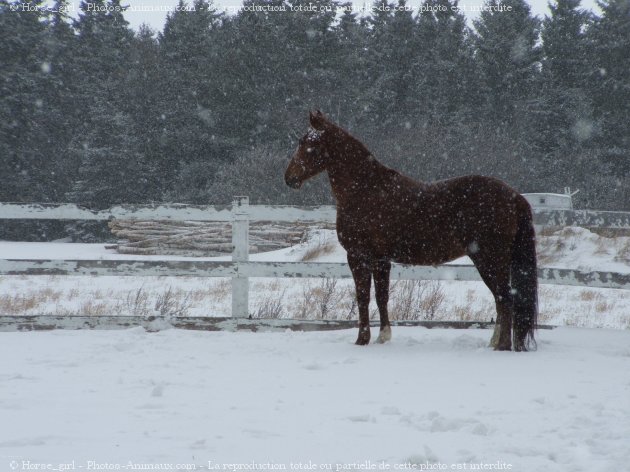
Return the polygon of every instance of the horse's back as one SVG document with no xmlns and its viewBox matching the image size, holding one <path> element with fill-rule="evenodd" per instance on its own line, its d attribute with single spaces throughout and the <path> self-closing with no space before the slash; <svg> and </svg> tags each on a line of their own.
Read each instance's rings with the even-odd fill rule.
<svg viewBox="0 0 630 472">
<path fill-rule="evenodd" d="M 434 182 L 428 185 L 429 191 L 434 192 L 442 197 L 446 198 L 465 199 L 461 201 L 466 201 L 472 198 L 485 201 L 492 197 L 498 200 L 499 204 L 507 203 L 519 199 L 520 195 L 517 191 L 504 182 L 496 178 L 478 175 L 467 175 Z"/>
<path fill-rule="evenodd" d="M 405 248 L 399 261 L 417 264 L 439 264 L 469 254 L 472 248 L 493 251 L 500 247 L 509 247 L 517 232 L 519 218 L 529 207 L 527 201 L 517 192 L 499 179 L 484 176 L 471 175 L 430 183 L 418 194 L 413 214 L 405 221 L 406 235 L 399 246 Z"/>
<path fill-rule="evenodd" d="M 525 217 L 528 212 L 531 216 L 531 208 L 526 199 L 514 189 L 499 179 L 484 176 L 470 175 L 436 182 L 430 186 L 430 191 L 434 192 L 433 201 L 442 201 L 446 211 L 442 215 L 456 229 L 460 239 L 467 245 L 474 241 L 478 242 L 482 240 L 499 242 L 502 240 L 511 241 L 516 233 L 519 220 Z"/>
<path fill-rule="evenodd" d="M 397 262 L 426 265 L 440 264 L 468 254 L 470 246 L 491 247 L 496 244 L 503 245 L 514 238 L 522 205 L 528 205 L 525 199 L 505 183 L 495 178 L 473 175 L 458 177 L 430 183 L 419 182 L 387 168 L 371 191 L 352 201 L 352 205 L 338 206 L 337 228 L 340 242 L 348 250 L 371 253 L 376 257 L 393 260 Z"/>
</svg>

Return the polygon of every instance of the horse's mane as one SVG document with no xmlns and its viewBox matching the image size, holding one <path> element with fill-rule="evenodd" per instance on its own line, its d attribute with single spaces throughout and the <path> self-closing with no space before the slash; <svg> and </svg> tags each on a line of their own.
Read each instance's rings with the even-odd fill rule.
<svg viewBox="0 0 630 472">
<path fill-rule="evenodd" d="M 339 141 L 337 145 L 341 144 L 345 147 L 344 151 L 351 151 L 348 153 L 360 158 L 366 158 L 371 157 L 371 161 L 376 159 L 374 157 L 367 147 L 358 139 L 349 132 L 343 128 L 325 118 L 327 126 L 326 132 L 332 132 L 335 141 Z M 349 145 L 351 149 L 347 149 Z"/>
<path fill-rule="evenodd" d="M 346 130 L 325 118 L 326 120 L 326 131 L 320 136 L 325 136 L 326 133 L 330 133 L 334 136 L 331 140 L 333 144 L 343 150 L 344 157 L 347 163 L 349 156 L 354 164 L 359 164 L 360 168 L 359 172 L 364 176 L 368 174 L 376 176 L 383 181 L 388 181 L 399 188 L 403 188 L 419 190 L 425 190 L 428 186 L 426 183 L 415 180 L 381 163 L 363 143 Z"/>
</svg>

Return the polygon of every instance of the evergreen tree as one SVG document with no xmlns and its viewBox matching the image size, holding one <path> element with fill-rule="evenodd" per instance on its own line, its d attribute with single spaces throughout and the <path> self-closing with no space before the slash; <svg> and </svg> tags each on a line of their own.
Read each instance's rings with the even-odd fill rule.
<svg viewBox="0 0 630 472">
<path fill-rule="evenodd" d="M 49 37 L 46 25 L 47 16 L 42 0 L 27 2 L 0 2 L 0 95 L 2 99 L 0 110 L 0 164 L 3 170 L 0 188 L 0 199 L 6 201 L 49 201 L 55 199 L 58 188 L 55 184 L 54 167 L 54 156 L 50 156 L 51 143 L 55 140 L 54 118 L 46 87 L 50 82 L 51 63 L 47 47 Z"/>
<path fill-rule="evenodd" d="M 66 148 L 70 131 L 67 119 L 67 103 L 73 99 L 70 94 L 64 94 L 67 75 L 67 66 L 62 58 L 72 53 L 72 32 L 63 15 L 48 10 L 43 2 L 12 2 L 0 1 L 0 97 L 0 161 L 3 171 L 0 177 L 0 201 L 62 201 L 69 182 L 65 166 Z M 47 237 L 60 237 L 63 225 L 57 222 L 27 222 L 13 221 L 4 223 L 0 231 L 0 238 L 23 240 L 41 240 Z"/>
<path fill-rule="evenodd" d="M 394 26 L 394 18 L 395 4 L 382 0 L 374 0 L 372 7 L 372 15 L 368 18 L 369 34 L 367 44 L 367 55 L 366 66 L 368 75 L 366 79 L 366 93 L 368 100 L 366 118 L 371 121 L 370 127 L 376 130 L 389 127 L 392 121 L 396 121 L 396 126 L 406 122 L 409 118 L 396 114 L 397 107 L 409 97 L 409 91 L 407 87 L 400 91 L 395 90 L 395 85 L 400 83 L 404 75 L 408 73 L 409 63 L 401 63 L 400 56 L 393 58 L 393 45 L 396 44 L 400 47 L 412 40 L 414 31 L 410 15 L 398 14 L 397 23 L 403 27 L 405 31 L 397 30 Z"/>
<path fill-rule="evenodd" d="M 459 12 L 457 1 L 445 0 L 426 0 L 422 5 L 421 12 L 417 19 L 419 34 L 419 38 L 414 66 L 416 71 L 414 79 L 416 93 L 415 102 L 417 110 L 423 117 L 424 122 L 439 126 L 463 122 L 469 119 L 471 108 L 477 103 L 476 90 L 477 79 L 474 68 L 472 39 L 463 14 Z"/>
<path fill-rule="evenodd" d="M 568 185 L 576 185 L 576 181 L 572 177 L 584 167 L 579 160 L 594 131 L 591 101 L 586 89 L 586 81 L 588 73 L 586 33 L 591 16 L 580 8 L 580 0 L 558 0 L 550 5 L 551 15 L 545 18 L 541 35 L 542 41 L 542 84 L 536 104 L 531 110 L 535 129 L 531 139 L 535 142 L 544 164 L 539 177 L 543 182 L 546 188 L 558 190 Z"/>
<path fill-rule="evenodd" d="M 166 117 L 164 113 L 167 107 L 163 101 L 164 91 L 162 85 L 163 72 L 160 67 L 159 46 L 154 32 L 146 25 L 141 25 L 131 44 L 130 63 L 131 65 L 127 82 L 129 91 L 126 108 L 133 123 L 133 128 L 139 133 L 137 137 L 140 155 L 144 158 L 143 177 L 147 183 L 143 201 L 161 201 L 172 184 L 173 176 L 165 172 L 162 164 L 166 161 L 163 144 L 164 122 Z"/>
<path fill-rule="evenodd" d="M 476 30 L 475 47 L 475 57 L 479 74 L 481 110 L 480 117 L 487 131 L 491 131 L 497 136 L 489 138 L 493 142 L 508 142 L 510 146 L 504 146 L 504 159 L 515 172 L 506 180 L 513 184 L 518 180 L 526 182 L 526 187 L 518 187 L 522 191 L 542 191 L 540 176 L 545 174 L 547 167 L 542 150 L 537 147 L 536 136 L 538 125 L 534 118 L 534 112 L 540 105 L 539 97 L 541 48 L 538 43 L 540 20 L 532 15 L 528 4 L 523 0 L 489 0 L 479 19 L 473 22 Z M 526 175 L 519 174 L 521 169 L 525 171 Z"/>
<path fill-rule="evenodd" d="M 576 89 L 584 86 L 587 73 L 587 52 L 586 33 L 592 16 L 580 7 L 580 0 L 555 0 L 549 4 L 551 15 L 544 19 L 541 35 L 543 60 L 542 64 L 545 75 L 545 81 L 570 89 Z"/>
<path fill-rule="evenodd" d="M 336 55 L 332 26 L 335 16 L 335 7 L 329 0 L 285 2 L 281 0 L 271 0 L 263 2 L 245 2 L 245 8 L 228 23 L 225 57 L 222 63 L 226 65 L 224 72 L 230 75 L 230 91 L 225 94 L 231 102 L 228 113 L 238 130 L 240 142 L 248 146 L 280 140 L 288 142 L 287 124 L 302 121 L 305 109 L 311 107 L 334 108 L 335 89 L 339 84 L 331 73 L 331 61 Z M 251 11 L 256 8 L 265 8 L 273 11 Z"/>
<path fill-rule="evenodd" d="M 180 0 L 179 8 L 168 15 L 164 30 L 159 36 L 162 101 L 162 132 L 161 136 L 162 154 L 159 161 L 160 177 L 171 182 L 169 198 L 182 201 L 197 202 L 208 201 L 204 189 L 213 178 L 217 168 L 229 159 L 232 148 L 229 138 L 221 128 L 228 125 L 223 121 L 223 85 L 219 70 L 221 46 L 217 33 L 222 23 L 222 16 L 207 0 L 196 0 L 189 6 Z"/>
<path fill-rule="evenodd" d="M 374 0 L 371 15 L 360 17 L 349 6 L 332 0 L 247 0 L 243 11 L 225 18 L 206 0 L 180 1 L 179 9 L 169 15 L 163 31 L 157 35 L 144 26 L 135 35 L 124 19 L 120 0 L 83 0 L 79 18 L 72 24 L 66 11 L 69 0 L 40 1 L 0 0 L 0 131 L 0 199 L 31 201 L 70 200 L 97 208 L 122 203 L 163 200 L 198 202 L 216 201 L 212 191 L 225 196 L 240 178 L 226 179 L 226 173 L 240 172 L 256 182 L 262 169 L 269 169 L 282 160 L 281 150 L 290 148 L 295 131 L 303 132 L 306 109 L 320 108 L 364 139 L 389 164 L 422 178 L 440 178 L 470 172 L 497 175 L 524 190 L 554 190 L 566 185 L 579 187 L 591 207 L 622 208 L 629 200 L 630 157 L 629 111 L 630 30 L 627 0 L 604 0 L 600 19 L 581 11 L 578 0 L 553 0 L 539 39 L 539 24 L 523 0 L 490 0 L 471 34 L 454 0 L 424 0 L 422 13 L 413 16 L 403 1 Z M 263 193 L 266 184 L 283 202 L 295 198 L 273 178 L 256 191 L 261 201 L 274 201 Z"/>
<path fill-rule="evenodd" d="M 619 177 L 624 177 L 630 175 L 630 101 L 630 3 L 626 0 L 609 0 L 598 2 L 603 15 L 596 19 L 590 31 L 592 71 L 590 89 L 594 99 L 595 117 L 599 131 L 596 144 L 603 150 L 605 158 L 612 166 Z"/>
<path fill-rule="evenodd" d="M 80 3 L 81 14 L 76 24 L 80 46 L 77 51 L 76 66 L 81 74 L 81 81 L 78 85 L 77 96 L 77 105 L 81 107 L 84 117 L 70 146 L 70 151 L 75 160 L 77 171 L 76 181 L 68 196 L 71 201 L 92 207 L 101 208 L 120 203 L 143 202 L 149 187 L 145 172 L 146 164 L 139 139 L 140 133 L 135 126 L 129 110 L 129 72 L 131 68 L 130 52 L 133 39 L 133 34 L 122 14 L 124 10 L 119 0 L 100 0 Z"/>
<path fill-rule="evenodd" d="M 502 126 L 509 126 L 515 124 L 518 114 L 526 113 L 527 101 L 533 96 L 538 79 L 538 70 L 540 62 L 540 48 L 537 43 L 539 34 L 539 20 L 531 15 L 529 5 L 523 0 L 489 0 L 486 4 L 487 9 L 482 12 L 479 19 L 474 21 L 476 32 L 476 57 L 479 67 L 485 112 L 488 118 Z"/>
<path fill-rule="evenodd" d="M 54 201 L 64 201 L 66 192 L 70 189 L 75 176 L 71 158 L 68 154 L 68 147 L 74 136 L 82 118 L 82 110 L 78 107 L 75 99 L 77 95 L 77 85 L 81 78 L 75 67 L 74 58 L 78 45 L 68 12 L 69 8 L 68 0 L 55 0 L 48 23 L 48 39 L 42 46 L 47 57 L 46 61 L 42 68 L 45 73 L 46 105 L 46 115 L 49 132 L 52 137 L 49 141 L 48 151 L 52 165 L 49 177 L 46 181 L 51 193 L 50 198 Z"/>
<path fill-rule="evenodd" d="M 369 84 L 369 59 L 367 51 L 368 31 L 364 20 L 359 20 L 358 15 L 353 9 L 352 4 L 348 2 L 340 5 L 342 12 L 338 23 L 332 27 L 336 44 L 333 50 L 334 57 L 331 61 L 330 68 L 330 75 L 336 82 L 335 86 L 329 92 L 332 96 L 329 112 L 336 120 L 350 129 L 354 129 L 360 122 L 366 108 L 369 108 L 371 101 L 367 91 Z"/>
</svg>

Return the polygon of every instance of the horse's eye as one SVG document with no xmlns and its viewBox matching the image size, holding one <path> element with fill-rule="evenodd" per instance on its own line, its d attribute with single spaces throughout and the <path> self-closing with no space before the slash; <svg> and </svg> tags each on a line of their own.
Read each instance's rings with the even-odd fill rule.
<svg viewBox="0 0 630 472">
<path fill-rule="evenodd" d="M 306 150 L 307 153 L 312 153 L 314 150 L 314 148 L 310 147 L 309 146 Z"/>
</svg>

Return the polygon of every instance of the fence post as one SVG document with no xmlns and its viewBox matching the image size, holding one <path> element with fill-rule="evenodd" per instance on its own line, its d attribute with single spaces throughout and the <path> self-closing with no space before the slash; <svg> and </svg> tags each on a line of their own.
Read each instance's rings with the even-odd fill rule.
<svg viewBox="0 0 630 472">
<path fill-rule="evenodd" d="M 249 283 L 247 277 L 240 276 L 240 271 L 238 268 L 238 262 L 247 262 L 249 259 L 249 198 L 246 196 L 235 196 L 232 203 L 232 242 L 233 246 L 232 261 L 237 263 L 237 276 L 232 278 L 232 318 L 242 317 L 249 317 L 248 295 Z"/>
</svg>

